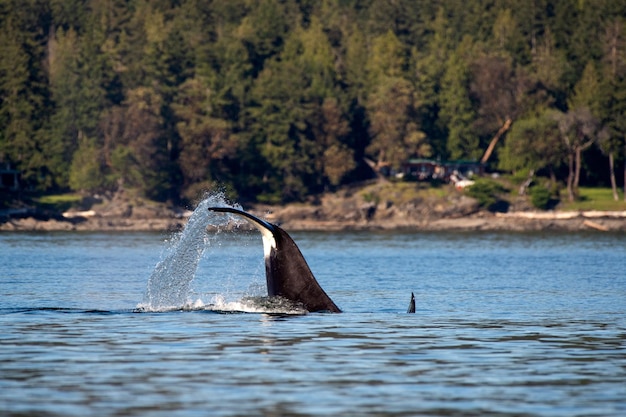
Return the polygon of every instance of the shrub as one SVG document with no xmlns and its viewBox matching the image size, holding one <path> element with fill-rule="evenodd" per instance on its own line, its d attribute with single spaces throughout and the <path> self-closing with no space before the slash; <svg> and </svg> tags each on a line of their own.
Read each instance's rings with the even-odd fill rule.
<svg viewBox="0 0 626 417">
<path fill-rule="evenodd" d="M 544 210 L 548 208 L 551 201 L 551 196 L 550 191 L 546 188 L 542 186 L 532 186 L 529 191 L 531 203 L 534 207 Z"/>
<path fill-rule="evenodd" d="M 474 184 L 467 188 L 466 193 L 467 195 L 476 199 L 481 207 L 485 207 L 489 210 L 494 211 L 499 206 L 502 201 L 499 196 L 501 194 L 507 192 L 507 189 L 497 182 L 489 179 L 480 178 L 476 180 Z"/>
</svg>

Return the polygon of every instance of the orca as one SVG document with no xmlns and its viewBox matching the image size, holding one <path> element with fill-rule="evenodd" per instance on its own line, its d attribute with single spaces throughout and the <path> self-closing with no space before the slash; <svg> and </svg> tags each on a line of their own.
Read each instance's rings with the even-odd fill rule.
<svg viewBox="0 0 626 417">
<path fill-rule="evenodd" d="M 252 224 L 261 232 L 263 241 L 267 288 L 269 297 L 279 296 L 300 304 L 309 312 L 327 312 L 338 313 L 342 312 L 321 287 L 312 273 L 300 250 L 288 233 L 278 226 L 261 219 L 245 211 L 229 207 L 208 207 L 209 211 L 224 213 L 229 213 L 241 216 Z"/>
<path fill-rule="evenodd" d="M 411 294 L 411 297 L 407 313 L 415 313 L 415 299 L 413 291 Z"/>
</svg>

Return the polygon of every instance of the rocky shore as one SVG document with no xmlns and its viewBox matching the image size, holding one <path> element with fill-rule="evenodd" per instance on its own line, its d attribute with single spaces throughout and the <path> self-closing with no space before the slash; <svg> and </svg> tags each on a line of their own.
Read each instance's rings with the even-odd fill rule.
<svg viewBox="0 0 626 417">
<path fill-rule="evenodd" d="M 477 202 L 461 193 L 449 192 L 436 193 L 394 188 L 392 193 L 383 191 L 384 184 L 365 188 L 345 189 L 338 193 L 326 194 L 308 202 L 280 206 L 264 205 L 244 206 L 244 209 L 281 226 L 289 231 L 306 230 L 325 231 L 358 230 L 455 231 L 569 231 L 626 232 L 626 211 L 534 211 L 522 200 L 513 202 L 506 212 L 491 212 L 480 208 Z M 58 213 L 26 208 L 0 211 L 0 231 L 144 231 L 169 232 L 182 229 L 191 211 L 143 200 L 134 200 L 118 195 L 112 199 L 95 205 L 87 210 Z"/>
<path fill-rule="evenodd" d="M 537 231 L 601 231 L 626 232 L 626 212 L 608 212 L 600 214 L 596 212 L 554 212 L 547 216 L 543 213 L 523 212 L 498 213 L 494 214 L 484 211 L 460 217 L 421 218 L 404 215 L 392 216 L 383 219 L 378 217 L 353 219 L 337 218 L 328 218 L 317 213 L 315 209 L 310 207 L 280 207 L 272 208 L 264 207 L 250 210 L 256 214 L 280 225 L 287 230 L 298 231 L 386 230 L 425 231 L 510 231 L 514 232 Z M 182 229 L 186 222 L 186 216 L 173 212 L 164 216 L 105 216 L 95 213 L 78 213 L 71 217 L 64 218 L 31 212 L 8 216 L 4 215 L 0 219 L 0 231 L 24 231 L 28 232 L 45 231 L 109 231 L 113 232 L 126 231 L 139 231 L 172 232 Z"/>
</svg>

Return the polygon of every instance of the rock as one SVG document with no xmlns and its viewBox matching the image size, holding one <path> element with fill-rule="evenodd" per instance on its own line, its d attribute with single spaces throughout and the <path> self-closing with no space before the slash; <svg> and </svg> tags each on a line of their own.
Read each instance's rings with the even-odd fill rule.
<svg viewBox="0 0 626 417">
<path fill-rule="evenodd" d="M 376 205 L 373 203 L 367 203 L 363 204 L 359 207 L 360 217 L 362 219 L 369 221 L 373 218 L 376 213 Z"/>
<path fill-rule="evenodd" d="M 402 184 L 398 190 L 390 183 L 371 182 L 361 187 L 349 187 L 338 192 L 326 194 L 310 199 L 309 203 L 299 203 L 282 206 L 257 205 L 244 208 L 257 215 L 290 230 L 311 230 L 404 229 L 436 231 L 440 230 L 529 231 L 541 230 L 588 231 L 626 231 L 626 212 L 540 212 L 528 210 L 512 211 L 513 207 L 525 207 L 521 201 L 510 205 L 508 213 L 492 213 L 480 208 L 477 201 L 453 190 L 427 189 L 422 185 Z M 0 230 L 8 231 L 39 230 L 173 231 L 182 229 L 189 215 L 189 211 L 137 198 L 131 199 L 127 193 L 123 192 L 107 198 L 102 198 L 92 207 L 84 207 L 83 213 L 77 212 L 67 218 L 60 214 L 25 208 L 0 211 Z M 592 219 L 596 228 L 584 224 L 585 219 Z"/>
</svg>

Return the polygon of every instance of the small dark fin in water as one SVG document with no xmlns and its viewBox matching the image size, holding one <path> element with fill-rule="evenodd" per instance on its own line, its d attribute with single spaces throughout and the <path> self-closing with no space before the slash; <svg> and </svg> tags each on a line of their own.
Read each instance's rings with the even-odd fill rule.
<svg viewBox="0 0 626 417">
<path fill-rule="evenodd" d="M 415 299 L 413 291 L 411 294 L 411 297 L 407 313 L 415 313 Z"/>
</svg>

